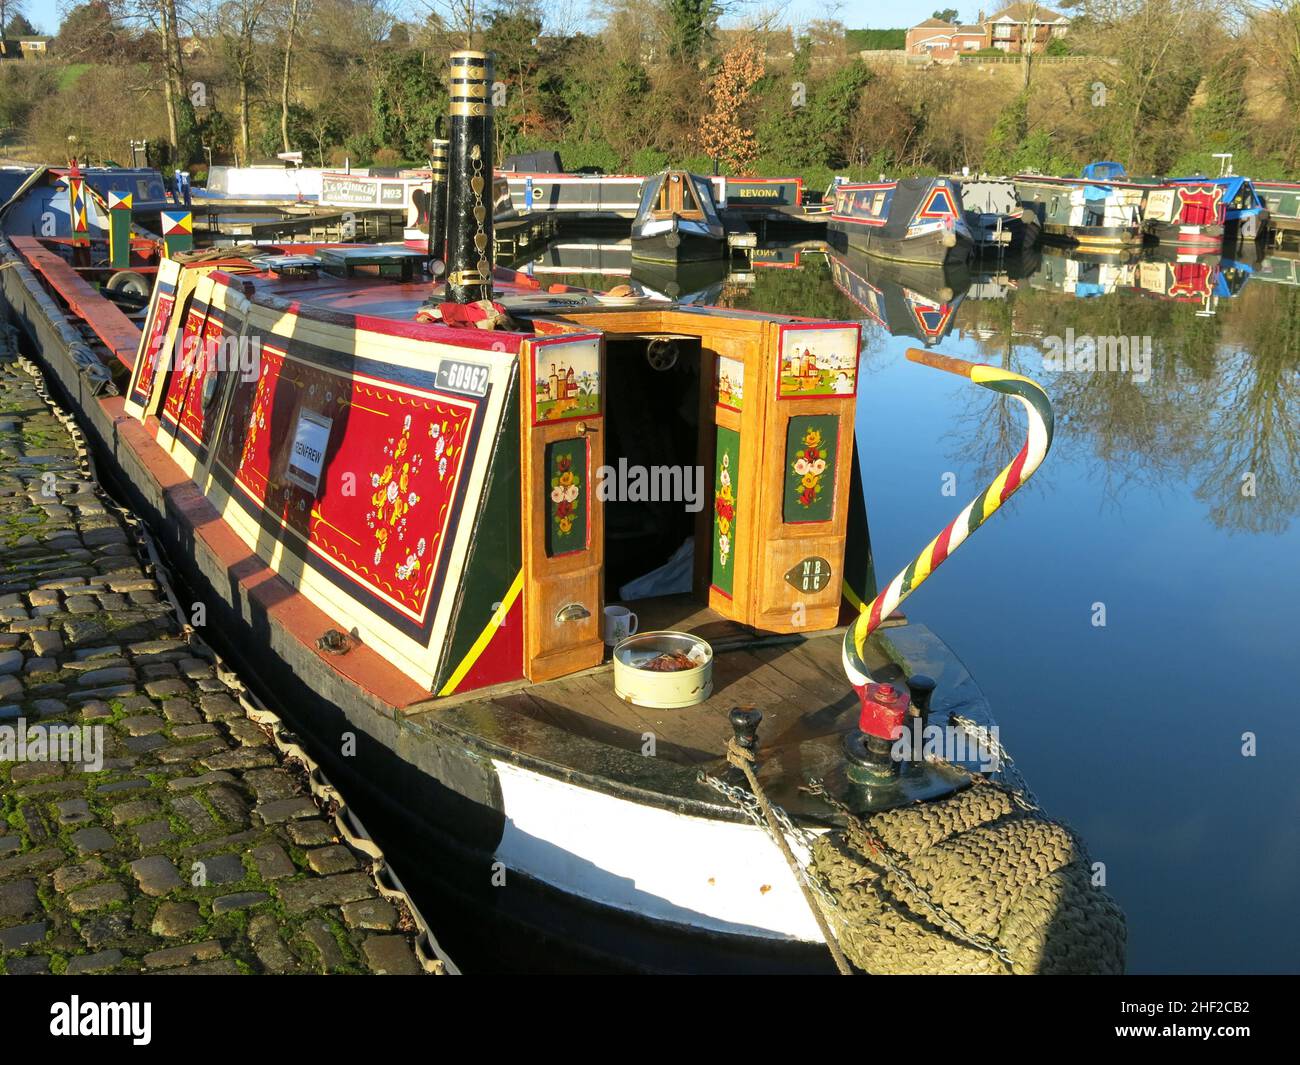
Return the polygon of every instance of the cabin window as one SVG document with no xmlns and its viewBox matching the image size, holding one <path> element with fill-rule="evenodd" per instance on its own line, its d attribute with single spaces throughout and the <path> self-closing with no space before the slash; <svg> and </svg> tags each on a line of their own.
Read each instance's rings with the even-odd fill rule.
<svg viewBox="0 0 1300 1065">
<path fill-rule="evenodd" d="M 661 184 L 656 207 L 656 213 L 670 213 L 673 209 L 673 194 L 674 186 L 680 183 L 680 178 L 676 175 L 671 175 Z"/>
</svg>

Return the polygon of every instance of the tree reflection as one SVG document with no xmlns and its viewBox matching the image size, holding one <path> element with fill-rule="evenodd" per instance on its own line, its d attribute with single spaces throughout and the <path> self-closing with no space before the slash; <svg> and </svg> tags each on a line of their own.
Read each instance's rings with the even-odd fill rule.
<svg viewBox="0 0 1300 1065">
<path fill-rule="evenodd" d="M 1070 445 L 1076 454 L 1090 453 L 1107 498 L 1117 505 L 1124 487 L 1136 482 L 1158 487 L 1174 482 L 1190 482 L 1215 526 L 1238 532 L 1284 532 L 1300 506 L 1300 289 L 1254 283 L 1245 287 L 1236 299 L 1220 302 L 1216 317 L 1198 316 L 1198 303 L 1183 303 L 1121 291 L 1088 299 L 1023 286 L 1004 303 L 965 303 L 959 325 L 987 362 L 1039 379 L 1051 393 L 1057 417 L 1057 446 Z M 1075 335 L 1151 338 L 1151 379 L 1139 383 L 1131 372 L 1047 371 L 1042 361 L 1049 337 L 1064 337 L 1071 327 Z M 1004 398 L 973 392 L 954 434 L 982 478 L 991 478 L 1018 446 L 1024 429 Z"/>
</svg>

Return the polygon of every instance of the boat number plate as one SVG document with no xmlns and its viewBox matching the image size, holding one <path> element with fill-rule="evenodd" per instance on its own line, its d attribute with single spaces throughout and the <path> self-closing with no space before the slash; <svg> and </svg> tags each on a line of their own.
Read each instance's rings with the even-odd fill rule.
<svg viewBox="0 0 1300 1065">
<path fill-rule="evenodd" d="M 471 363 L 445 359 L 440 361 L 437 374 L 437 385 L 439 389 L 481 397 L 486 394 L 489 380 L 489 371 L 488 367 Z"/>
<path fill-rule="evenodd" d="M 804 592 L 820 592 L 829 584 L 832 574 L 830 563 L 827 559 L 816 555 L 803 559 L 785 573 L 784 578 L 792 587 Z"/>
<path fill-rule="evenodd" d="M 286 480 L 314 494 L 318 488 L 333 420 L 304 409 L 299 415 L 285 476 Z"/>
</svg>

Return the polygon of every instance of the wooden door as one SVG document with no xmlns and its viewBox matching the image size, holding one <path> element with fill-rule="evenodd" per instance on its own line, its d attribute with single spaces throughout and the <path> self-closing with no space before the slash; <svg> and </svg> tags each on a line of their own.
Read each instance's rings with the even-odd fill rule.
<svg viewBox="0 0 1300 1065">
<path fill-rule="evenodd" d="M 524 581 L 525 673 L 531 681 L 547 680 L 598 664 L 604 655 L 601 628 L 603 605 L 604 515 L 597 489 L 598 470 L 604 465 L 603 344 L 599 334 L 570 334 L 529 340 L 521 347 L 521 444 Z"/>
<path fill-rule="evenodd" d="M 772 324 L 766 364 L 770 376 L 764 402 L 764 460 L 760 474 L 757 534 L 762 565 L 756 572 L 749 615 L 751 624 L 763 630 L 783 632 L 819 630 L 836 626 L 840 607 L 852 466 L 860 327 L 855 323 L 799 323 Z"/>
</svg>

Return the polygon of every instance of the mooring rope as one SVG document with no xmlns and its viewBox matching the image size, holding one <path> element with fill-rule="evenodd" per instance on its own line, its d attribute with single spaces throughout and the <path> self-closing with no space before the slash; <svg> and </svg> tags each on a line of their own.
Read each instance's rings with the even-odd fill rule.
<svg viewBox="0 0 1300 1065">
<path fill-rule="evenodd" d="M 853 970 L 841 949 L 819 901 L 809 884 L 806 874 L 793 853 L 774 809 L 760 785 L 754 771 L 755 755 L 732 738 L 728 741 L 726 757 L 728 763 L 742 771 L 767 825 L 770 834 L 788 864 L 824 939 L 840 975 L 853 975 Z"/>
<path fill-rule="evenodd" d="M 871 680 L 864 656 L 868 636 L 980 526 L 1022 486 L 1041 464 L 1051 444 L 1055 422 L 1049 397 L 1040 385 L 1024 376 L 986 364 L 978 364 L 915 348 L 908 350 L 907 359 L 965 377 L 990 390 L 1017 398 L 1025 407 L 1029 417 L 1027 438 L 1019 453 L 973 501 L 900 572 L 860 614 L 846 630 L 843 645 L 843 666 L 855 688 Z"/>
</svg>

